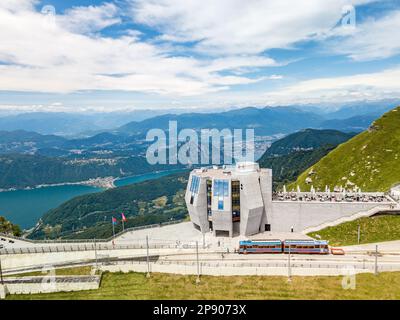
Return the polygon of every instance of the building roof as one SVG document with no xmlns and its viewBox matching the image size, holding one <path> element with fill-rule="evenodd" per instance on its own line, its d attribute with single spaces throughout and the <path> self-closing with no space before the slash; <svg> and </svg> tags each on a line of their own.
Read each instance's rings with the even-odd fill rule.
<svg viewBox="0 0 400 320">
<path fill-rule="evenodd" d="M 258 173 L 269 170 L 271 169 L 260 169 L 258 163 L 250 162 L 240 162 L 235 165 L 227 165 L 220 167 L 215 166 L 211 168 L 206 168 L 196 169 L 191 172 L 197 176 L 204 177 L 208 177 L 220 179 L 229 179 L 234 176 L 239 175 L 244 175 L 254 173 Z"/>
</svg>

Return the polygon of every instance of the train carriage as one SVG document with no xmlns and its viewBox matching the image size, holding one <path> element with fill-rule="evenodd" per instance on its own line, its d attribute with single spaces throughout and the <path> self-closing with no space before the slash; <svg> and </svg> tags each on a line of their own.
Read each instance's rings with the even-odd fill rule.
<svg viewBox="0 0 400 320">
<path fill-rule="evenodd" d="M 283 243 L 283 253 L 304 254 L 329 254 L 329 246 L 327 241 L 323 240 L 285 240 Z"/>
<path fill-rule="evenodd" d="M 239 254 L 274 253 L 281 253 L 302 254 L 329 254 L 329 246 L 327 241 L 321 240 L 311 240 L 286 240 L 282 242 L 281 240 L 244 240 L 239 242 Z"/>
<path fill-rule="evenodd" d="M 280 240 L 245 240 L 239 242 L 239 254 L 260 253 L 282 253 L 282 241 Z"/>
</svg>

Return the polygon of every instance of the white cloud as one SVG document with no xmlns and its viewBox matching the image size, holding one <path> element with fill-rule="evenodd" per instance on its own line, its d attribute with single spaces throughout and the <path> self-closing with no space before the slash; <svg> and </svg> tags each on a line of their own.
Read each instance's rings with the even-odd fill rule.
<svg viewBox="0 0 400 320">
<path fill-rule="evenodd" d="M 328 32 L 341 18 L 343 6 L 351 3 L 355 5 L 369 2 L 373 0 L 309 0 L 305 1 L 289 0 L 272 1 L 258 0 L 250 0 L 246 1 L 238 0 L 184 0 L 131 0 L 133 20 L 157 28 L 163 33 L 162 39 L 169 41 L 197 41 L 196 50 L 226 55 L 233 54 L 257 54 L 269 49 L 290 47 L 296 42 L 308 39 L 315 35 Z"/>
<path fill-rule="evenodd" d="M 186 102 L 193 96 L 209 103 L 276 104 L 334 99 L 379 98 L 384 96 L 399 95 L 399 69 L 348 77 L 304 81 L 272 92 L 267 84 L 274 83 L 274 88 L 293 79 L 261 68 L 270 68 L 290 63 L 275 60 L 266 56 L 265 51 L 275 48 L 294 48 L 297 42 L 309 39 L 323 39 L 330 42 L 336 53 L 346 54 L 357 60 L 385 57 L 399 53 L 400 41 L 395 32 L 390 32 L 394 27 L 399 28 L 400 14 L 396 11 L 379 20 L 367 21 L 359 26 L 352 34 L 340 34 L 341 43 L 334 48 L 331 30 L 341 17 L 343 6 L 351 3 L 355 5 L 370 2 L 374 0 L 282 0 L 278 1 L 256 0 L 157 0 L 127 0 L 131 6 L 130 13 L 135 22 L 158 29 L 162 35 L 150 40 L 145 38 L 140 30 L 124 30 L 126 35 L 113 38 L 104 36 L 98 31 L 121 22 L 122 10 L 110 1 L 99 6 L 78 7 L 67 10 L 64 14 L 56 16 L 55 24 L 51 24 L 33 6 L 39 2 L 34 0 L 0 0 L 0 90 L 64 93 L 87 90 L 119 90 L 164 95 L 173 100 L 181 99 Z M 261 86 L 267 94 L 258 96 L 261 91 L 229 90 L 232 86 L 262 82 Z M 188 41 L 194 43 L 189 49 L 184 42 Z M 262 70 L 255 76 L 249 74 Z"/>
<path fill-rule="evenodd" d="M 233 57 L 225 62 L 214 60 L 203 60 L 187 57 L 174 57 L 168 52 L 153 44 L 140 41 L 137 32 L 117 38 L 112 38 L 90 33 L 118 22 L 117 10 L 114 5 L 105 4 L 99 7 L 76 8 L 67 11 L 65 15 L 58 16 L 54 24 L 45 17 L 27 5 L 29 1 L 25 0 L 23 7 L 0 6 L 0 59 L 3 63 L 0 67 L 0 90 L 51 92 L 69 92 L 81 90 L 120 90 L 177 95 L 196 95 L 228 89 L 227 85 L 248 84 L 259 80 L 242 76 L 220 75 L 221 71 L 246 67 L 273 65 L 276 63 L 272 59 L 256 57 Z"/>
<path fill-rule="evenodd" d="M 395 68 L 373 73 L 360 74 L 351 76 L 324 78 L 303 81 L 293 85 L 283 88 L 278 91 L 265 94 L 262 98 L 266 102 L 273 104 L 286 103 L 307 103 L 357 101 L 362 100 L 379 100 L 387 98 L 400 98 L 400 67 Z"/>
<path fill-rule="evenodd" d="M 400 37 L 398 34 L 398 30 L 400 30 L 400 10 L 393 11 L 388 15 L 378 19 L 370 19 L 362 23 L 357 25 L 355 29 L 346 37 L 341 37 L 332 41 L 328 45 L 328 50 L 331 52 L 348 55 L 350 57 L 355 60 L 371 60 L 387 58 L 396 55 L 400 53 Z"/>
<path fill-rule="evenodd" d="M 57 22 L 67 29 L 77 33 L 95 32 L 103 29 L 112 25 L 117 24 L 121 22 L 121 18 L 119 16 L 118 9 L 115 4 L 111 3 L 105 3 L 99 6 L 77 7 L 68 10 L 61 16 L 57 16 Z"/>
<path fill-rule="evenodd" d="M 3 9 L 8 10 L 12 12 L 16 12 L 24 10 L 32 10 L 35 4 L 36 4 L 40 1 L 37 0 L 2 0 L 0 3 L 0 8 Z"/>
</svg>

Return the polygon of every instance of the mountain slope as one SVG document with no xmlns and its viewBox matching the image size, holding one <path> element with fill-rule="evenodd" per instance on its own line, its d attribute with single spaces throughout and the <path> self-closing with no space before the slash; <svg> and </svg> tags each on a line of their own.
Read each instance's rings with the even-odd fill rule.
<svg viewBox="0 0 400 320">
<path fill-rule="evenodd" d="M 324 130 L 306 129 L 289 135 L 279 140 L 274 142 L 267 150 L 261 159 L 269 157 L 274 156 L 286 155 L 294 151 L 303 150 L 308 150 L 320 147 L 327 144 L 333 145 L 337 145 L 349 139 L 355 135 L 352 133 L 345 133 L 335 130 Z"/>
<path fill-rule="evenodd" d="M 399 165 L 400 157 L 400 106 L 388 112 L 373 123 L 369 129 L 356 136 L 347 142 L 340 145 L 317 163 L 301 174 L 294 185 L 298 184 L 305 190 L 309 190 L 311 183 L 315 188 L 324 189 L 327 184 L 332 188 L 341 185 L 347 188 L 351 188 L 356 185 L 364 191 L 387 191 L 394 184 L 400 182 L 400 169 Z M 306 183 L 307 178 L 311 179 Z"/>
<path fill-rule="evenodd" d="M 111 176 L 116 177 L 128 176 L 166 169 L 167 165 L 150 165 L 144 157 L 132 156 L 123 157 L 115 159 L 106 157 L 93 159 L 71 159 L 53 158 L 36 155 L 11 154 L 9 155 L 0 155 L 0 189 L 35 187 L 44 184 L 53 184 L 77 182 L 83 181 L 95 178 L 107 177 Z"/>
<path fill-rule="evenodd" d="M 2 216 L 0 216 L 0 233 L 12 235 L 17 236 L 21 236 L 21 232 L 22 234 L 20 227 L 17 225 L 13 224 L 4 217 Z"/>
<path fill-rule="evenodd" d="M 317 162 L 336 147 L 333 145 L 327 145 L 311 150 L 305 150 L 295 151 L 287 155 L 272 157 L 264 157 L 259 160 L 260 167 L 272 169 L 273 175 L 273 184 L 275 190 L 285 184 L 295 181 L 300 174 L 306 169 Z"/>
</svg>

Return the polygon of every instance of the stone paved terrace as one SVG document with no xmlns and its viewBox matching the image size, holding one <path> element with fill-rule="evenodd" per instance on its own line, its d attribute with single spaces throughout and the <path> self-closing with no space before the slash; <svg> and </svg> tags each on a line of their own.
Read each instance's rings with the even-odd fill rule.
<svg viewBox="0 0 400 320">
<path fill-rule="evenodd" d="M 149 241 L 152 242 L 169 243 L 167 242 L 174 243 L 178 242 L 194 244 L 198 240 L 200 247 L 203 243 L 203 236 L 201 232 L 194 228 L 192 222 L 185 222 L 177 224 L 150 229 L 133 231 L 122 235 L 115 240 L 115 243 L 144 242 L 146 241 L 146 236 L 149 236 Z M 218 247 L 233 248 L 231 249 L 237 248 L 240 240 L 249 239 L 279 239 L 283 240 L 288 239 L 309 239 L 311 238 L 301 233 L 267 232 L 261 233 L 251 236 L 237 236 L 232 238 L 224 237 L 214 237 L 210 231 L 204 235 L 205 243 L 210 245 L 213 248 Z"/>
</svg>

